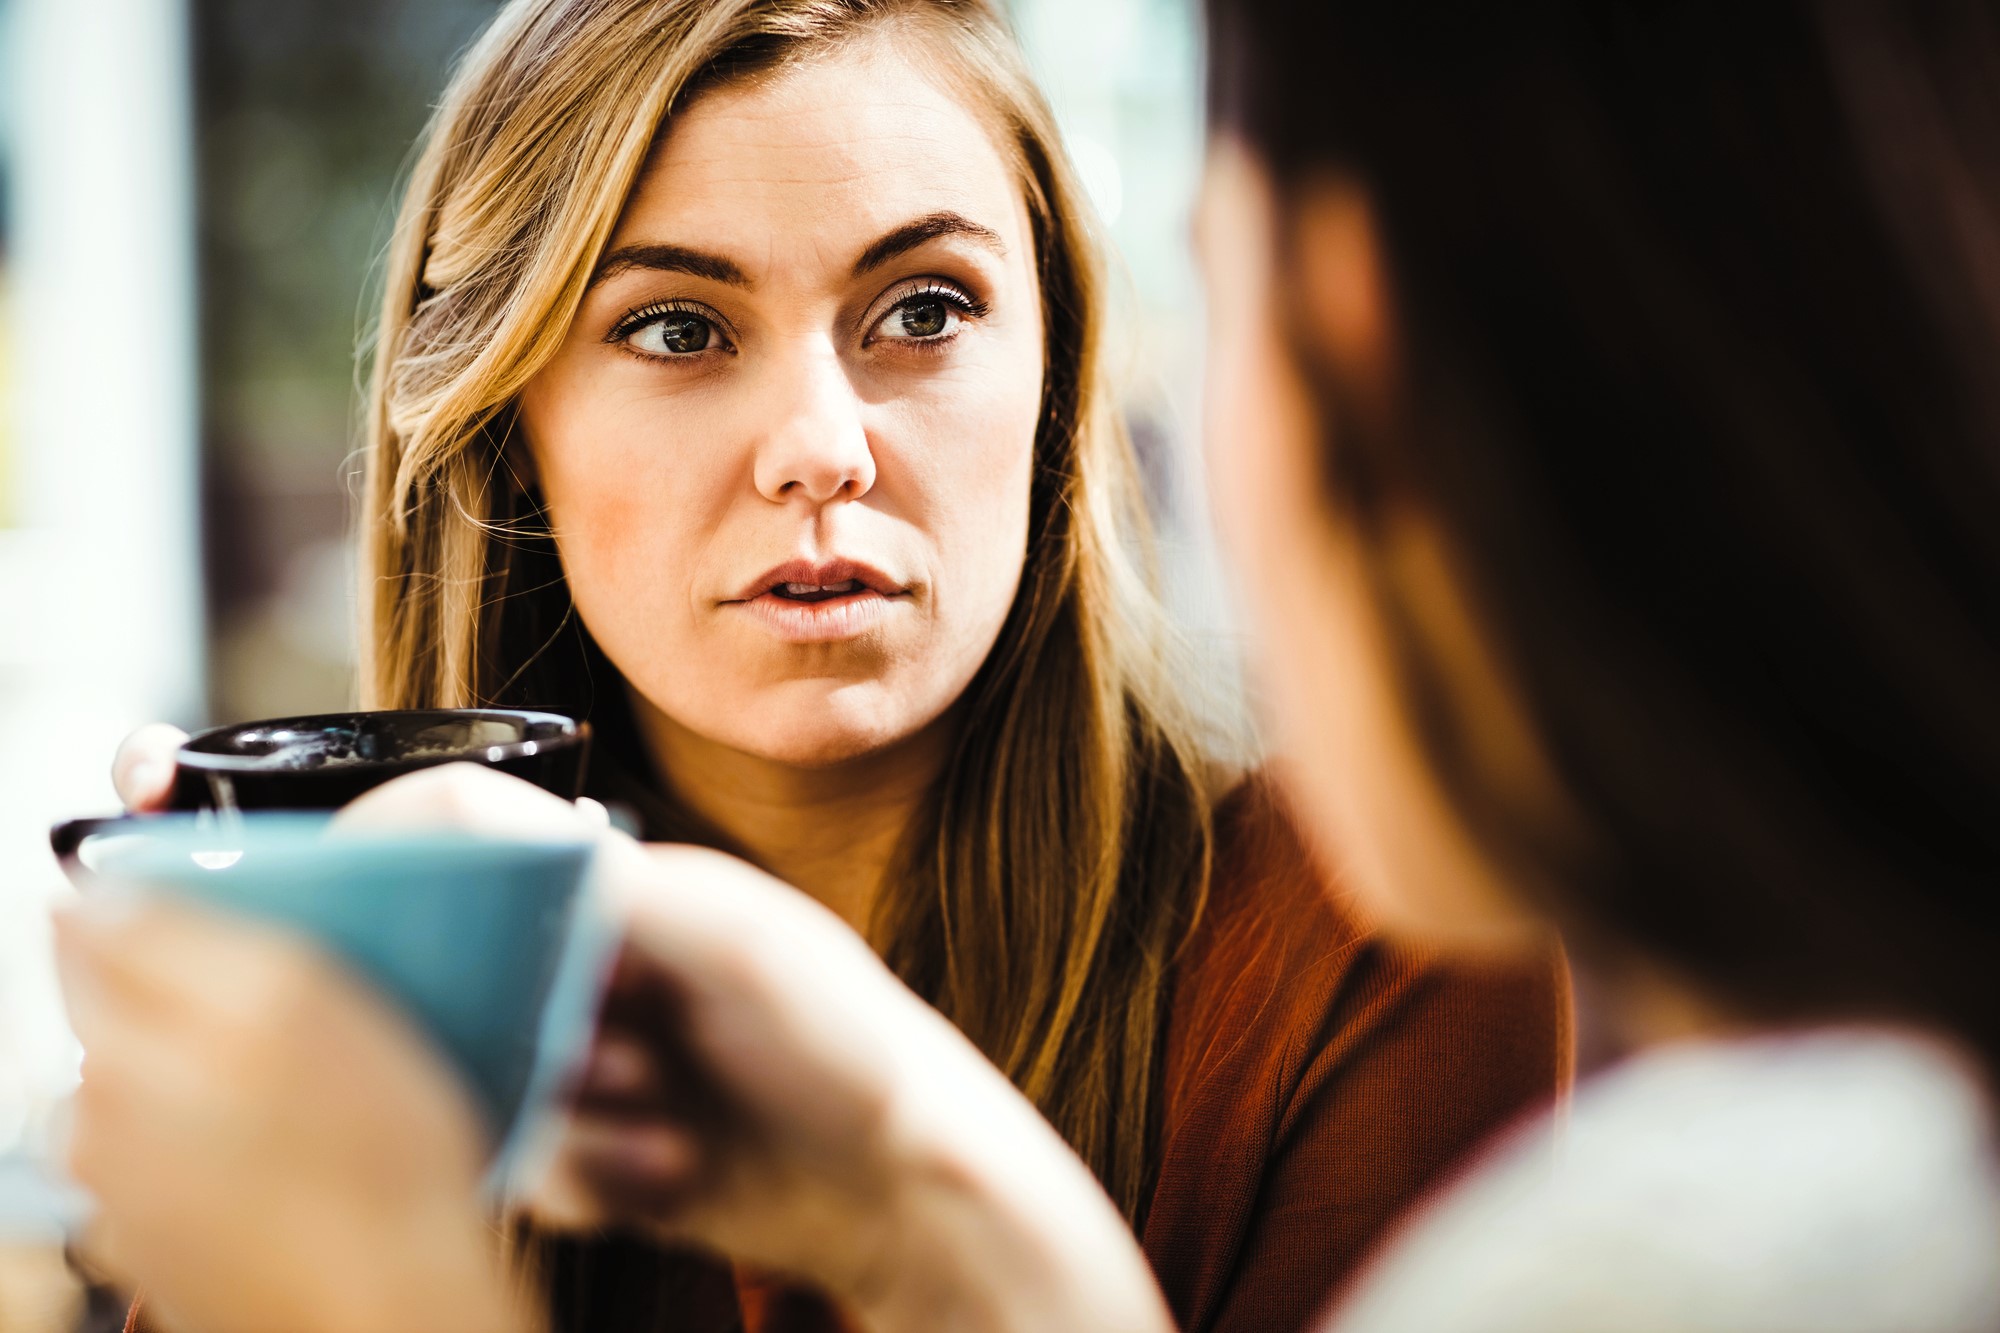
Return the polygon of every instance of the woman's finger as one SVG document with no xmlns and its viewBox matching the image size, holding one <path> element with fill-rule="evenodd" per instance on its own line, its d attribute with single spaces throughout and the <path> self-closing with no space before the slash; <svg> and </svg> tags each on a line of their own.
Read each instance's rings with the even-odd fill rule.
<svg viewBox="0 0 2000 1333">
<path fill-rule="evenodd" d="M 177 750 L 188 737 L 184 731 L 163 723 L 145 725 L 131 733 L 121 744 L 113 760 L 112 775 L 115 790 L 124 806 L 131 811 L 146 812 L 164 809 L 172 791 Z"/>
<path fill-rule="evenodd" d="M 578 1082 L 577 1099 L 588 1104 L 641 1104 L 657 1101 L 664 1091 L 658 1063 L 642 1039 L 635 1034 L 607 1031 L 600 1033 Z"/>
<path fill-rule="evenodd" d="M 553 1158 L 525 1202 L 526 1215 L 539 1227 L 554 1231 L 599 1229 L 619 1222 L 656 1222 L 690 1192 L 702 1175 L 703 1161 L 698 1140 L 656 1120 L 646 1125 L 578 1114 L 567 1122 Z"/>
<path fill-rule="evenodd" d="M 66 905 L 51 913 L 54 952 L 69 1025 L 87 1050 L 96 1049 L 107 1031 L 121 1032 L 142 1024 L 172 1030 L 190 1009 L 193 998 L 183 976 L 161 974 L 153 958 L 134 958 L 131 945 L 152 940 L 143 923 L 131 928 L 112 913 L 91 905 Z M 134 904 L 131 913 L 158 911 L 155 907 Z"/>
<path fill-rule="evenodd" d="M 196 1010 L 208 1019 L 264 1016 L 304 976 L 325 970 L 325 965 L 310 945 L 285 931 L 179 901 L 144 897 L 107 906 L 91 901 L 66 906 L 53 914 L 58 944 L 64 955 L 88 968 L 90 985 L 164 1024 L 182 1022 Z"/>
<path fill-rule="evenodd" d="M 618 1222 L 660 1222 L 682 1211 L 687 1201 L 699 1193 L 708 1161 L 697 1138 L 677 1126 L 657 1119 L 617 1118 L 578 1114 L 567 1121 L 554 1161 L 530 1199 L 530 1212 L 536 1219 L 557 1227 L 597 1226 Z"/>
<path fill-rule="evenodd" d="M 149 1023 L 124 1021 L 131 1013 L 114 1009 L 102 1012 L 90 1035 L 90 1047 L 82 1062 L 80 1085 L 72 1099 L 63 1155 L 69 1175 L 104 1204 L 131 1218 L 173 1208 L 170 1201 L 151 1197 L 146 1187 L 150 1157 L 161 1140 L 174 1141 L 204 1131 L 203 1107 L 215 1074 L 202 1052 L 187 1049 Z"/>
<path fill-rule="evenodd" d="M 580 811 L 578 806 L 520 779 L 467 761 L 417 770 L 361 795 L 340 813 L 335 826 L 343 830 L 392 832 L 454 829 L 520 840 L 594 838 L 606 822 L 601 809 Z"/>
<path fill-rule="evenodd" d="M 685 1185 L 699 1166 L 702 1155 L 695 1139 L 680 1127 L 655 1119 L 618 1118 L 594 1116 L 574 1116 L 565 1135 L 565 1148 L 572 1163 L 588 1178 L 612 1178 L 636 1187 L 659 1190 Z"/>
</svg>

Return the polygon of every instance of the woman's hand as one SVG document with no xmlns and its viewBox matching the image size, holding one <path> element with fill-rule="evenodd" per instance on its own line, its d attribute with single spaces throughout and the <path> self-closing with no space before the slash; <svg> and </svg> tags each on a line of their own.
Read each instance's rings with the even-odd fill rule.
<svg viewBox="0 0 2000 1333">
<path fill-rule="evenodd" d="M 1166 1330 L 1172 1324 L 1136 1242 L 1094 1178 L 1020 1093 L 950 1024 L 903 986 L 847 924 L 798 891 L 727 855 L 685 847 L 645 847 L 607 830 L 600 845 L 597 879 L 627 937 L 574 1110 L 534 1211 L 548 1225 L 633 1225 L 815 1281 L 880 1330 Z M 344 812 L 342 821 L 380 826 L 436 825 L 558 834 L 604 825 L 601 810 L 580 809 L 494 771 L 459 764 L 414 774 L 371 792 Z"/>
<path fill-rule="evenodd" d="M 640 848 L 621 839 L 607 846 L 602 881 L 624 915 L 628 942 L 566 1139 L 538 1204 L 538 1217 L 553 1224 L 632 1223 L 817 1281 L 879 1329 L 1167 1329 L 1171 1322 L 1136 1243 L 1093 1177 L 1019 1092 L 950 1024 L 906 989 L 842 921 L 797 891 L 728 856 L 689 848 Z"/>
<path fill-rule="evenodd" d="M 736 859 L 690 848 L 648 848 L 604 832 L 598 875 L 628 940 L 588 1074 L 537 1211 L 546 1221 L 637 1225 L 816 1281 L 879 1330 L 1168 1330 L 1171 1321 L 1134 1239 L 1089 1172 L 1019 1093 L 949 1023 L 909 992 L 842 921 L 803 895 Z M 450 1078 L 378 1002 L 300 945 L 258 929 L 164 908 L 124 922 L 71 921 L 62 932 L 88 1058 L 75 1168 L 100 1193 L 113 1257 L 153 1285 L 167 1308 L 217 1329 L 370 1327 L 469 1328 L 468 1312 L 503 1321 L 502 1284 L 477 1243 L 472 1114 Z M 454 826 L 517 834 L 602 829 L 602 817 L 487 769 L 456 764 L 415 773 L 369 793 L 340 816 L 350 827 Z M 386 1323 L 386 1312 L 405 1298 L 429 1319 Z M 214 986 L 238 967 L 247 983 Z"/>
<path fill-rule="evenodd" d="M 71 1020 L 87 1051 L 70 1144 L 70 1170 L 100 1203 L 89 1245 L 111 1268 L 143 1281 L 153 1306 L 207 1333 L 489 1330 L 524 1327 L 506 1307 L 497 1244 L 482 1221 L 477 1195 L 484 1147 L 476 1114 L 463 1090 L 412 1030 L 375 995 L 294 936 L 178 903 L 83 904 L 58 916 L 56 937 Z"/>
<path fill-rule="evenodd" d="M 499 1245 L 479 1194 L 485 1136 L 464 1090 L 430 1048 L 372 992 L 296 936 L 181 903 L 87 899 L 57 917 L 57 941 L 71 1021 L 87 1052 L 70 1141 L 70 1170 L 100 1204 L 87 1246 L 111 1268 L 144 1283 L 151 1306 L 206 1332 L 285 1330 L 503 1330 L 529 1324 L 508 1307 Z M 458 826 L 530 836 L 587 834 L 604 823 L 601 807 L 578 808 L 497 774 L 426 770 L 347 808 L 338 819 L 345 829 Z M 128 736 L 114 763 L 114 785 L 130 810 L 160 809 L 169 795 L 180 731 L 157 724 Z"/>
</svg>

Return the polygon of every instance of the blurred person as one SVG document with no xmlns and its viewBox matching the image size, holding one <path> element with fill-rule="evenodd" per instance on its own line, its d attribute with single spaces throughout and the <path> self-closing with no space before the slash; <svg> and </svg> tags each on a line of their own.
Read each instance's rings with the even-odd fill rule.
<svg viewBox="0 0 2000 1333">
<path fill-rule="evenodd" d="M 1439 13 L 1293 0 L 1214 0 L 1210 7 L 1216 143 L 1202 223 L 1217 353 L 1211 363 L 1215 500 L 1261 625 L 1272 709 L 1294 728 L 1299 809 L 1354 861 L 1350 884 L 1390 923 L 1428 934 L 1477 920 L 1552 919 L 1641 1051 L 1578 1089 L 1554 1165 L 1530 1142 L 1506 1151 L 1421 1221 L 1359 1289 L 1338 1326 L 1352 1330 L 1988 1330 L 2000 1327 L 2000 1170 L 1992 1109 L 2000 1020 L 1994 897 L 2000 874 L 2000 32 L 1994 3 L 1451 7 Z"/>
<path fill-rule="evenodd" d="M 2000 981 L 1990 900 L 2000 873 L 2000 380 L 1999 20 L 1988 3 L 1506 7 L 1218 0 L 1210 7 L 1217 125 L 1200 224 L 1213 310 L 1208 437 L 1217 511 L 1263 634 L 1269 711 L 1299 808 L 1369 902 L 1408 931 L 1459 936 L 1558 921 L 1645 1048 L 1577 1093 L 1561 1155 L 1513 1142 L 1419 1217 L 1333 1321 L 1339 1330 L 1990 1329 L 2000 1325 L 2000 1183 L 1992 1124 Z M 870 1300 L 873 1328 L 1165 1329 L 1169 1318 L 1114 1219 L 1073 1190 L 1080 1164 L 1031 1131 L 1028 1104 L 925 1028 L 928 1012 L 868 959 L 812 947 L 827 924 L 741 863 L 663 848 L 623 877 L 635 955 L 687 1002 L 654 1030 L 653 1055 L 747 1111 L 750 1142 L 687 1112 L 653 1125 L 656 1192 L 632 1190 L 641 1126 L 571 1144 L 548 1205 L 707 1234 L 802 1235 L 790 1262 Z M 936 1058 L 912 1066 L 847 1040 L 860 1011 Z M 347 1276 L 377 1285 L 440 1269 L 429 1256 L 370 1253 Z M 746 942 L 750 919 L 785 928 Z"/>
<path fill-rule="evenodd" d="M 990 6 L 917 0 L 718 4 L 668 0 L 539 0 L 506 7 L 446 92 L 404 201 L 376 343 L 365 514 L 365 703 L 375 707 L 535 704 L 588 714 L 597 733 L 592 794 L 636 808 L 647 839 L 706 845 L 742 856 L 825 904 L 1024 1093 L 1110 1194 L 1187 1328 L 1301 1328 L 1403 1207 L 1480 1138 L 1558 1091 L 1567 1067 L 1561 964 L 1545 941 L 1466 967 L 1383 941 L 1329 889 L 1269 787 L 1230 769 L 1187 698 L 1192 674 L 1146 581 L 1142 506 L 1101 363 L 1103 285 L 1094 231 L 1044 105 Z M 377 1091 L 419 1079 L 410 1053 L 370 1055 L 344 995 L 292 994 L 278 973 L 322 974 L 254 931 L 224 1014 L 182 991 L 226 974 L 227 948 L 184 922 L 125 953 L 146 1011 L 124 1013 L 115 983 L 77 1003 L 88 1059 L 74 1164 L 103 1203 L 110 1251 L 151 1291 L 137 1323 L 185 1312 L 191 1330 L 252 1327 L 294 1286 L 321 1290 L 326 1320 L 352 1318 L 347 1299 L 310 1275 L 318 1245 L 216 1271 L 198 1252 L 216 1206 L 253 1227 L 316 1237 L 363 1213 L 308 1202 L 350 1175 L 409 1205 L 371 1243 L 421 1249 L 431 1229 L 458 1273 L 481 1271 L 461 1222 L 425 1188 L 463 1180 L 468 1153 L 411 1147 L 448 1134 L 442 1109 L 361 1168 Z M 777 1272 L 817 1279 L 852 1309 L 875 1301 L 756 1231 L 682 1233 L 748 1262 L 737 1268 L 653 1237 L 564 1239 L 541 1227 L 522 1238 L 524 1262 L 559 1328 L 834 1328 L 842 1314 Z M 650 1037 L 678 1003 L 637 960 L 614 995 L 575 1133 L 580 1143 L 689 1105 L 648 1056 Z M 281 1164 L 241 1195 L 215 1186 L 168 1127 L 209 1135 L 261 1098 L 305 1098 L 326 1171 Z M 132 745 L 121 786 L 141 806 L 162 793 L 174 735 L 153 730 Z M 387 801 L 473 805 L 420 785 L 390 788 Z M 273 1112 L 216 1143 L 278 1142 Z M 324 1253 L 332 1284 L 347 1292 L 346 1242 Z M 899 1030 L 868 1025 L 846 1039 L 887 1045 Z"/>
</svg>

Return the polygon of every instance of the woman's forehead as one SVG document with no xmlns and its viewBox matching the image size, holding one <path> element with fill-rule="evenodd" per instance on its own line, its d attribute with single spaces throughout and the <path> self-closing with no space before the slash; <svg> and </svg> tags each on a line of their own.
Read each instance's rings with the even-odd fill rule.
<svg viewBox="0 0 2000 1333">
<path fill-rule="evenodd" d="M 728 251 L 753 270 L 763 257 L 792 263 L 806 257 L 834 267 L 848 265 L 877 238 L 914 219 L 952 214 L 994 234 L 1008 254 L 1029 249 L 1028 221 L 1019 175 L 997 144 L 987 116 L 948 92 L 919 64 L 921 47 L 910 53 L 884 42 L 862 41 L 827 56 L 708 93 L 676 117 L 658 142 L 628 205 L 613 245 L 659 242 Z"/>
</svg>

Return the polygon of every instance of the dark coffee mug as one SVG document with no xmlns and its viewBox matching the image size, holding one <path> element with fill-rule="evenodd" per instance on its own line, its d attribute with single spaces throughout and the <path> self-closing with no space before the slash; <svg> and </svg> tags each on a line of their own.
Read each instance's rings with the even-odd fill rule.
<svg viewBox="0 0 2000 1333">
<path fill-rule="evenodd" d="M 370 711 L 274 719 L 212 729 L 192 736 L 177 750 L 169 811 L 326 811 L 340 808 L 367 791 L 407 772 L 453 762 L 473 762 L 505 772 L 572 801 L 581 794 L 589 743 L 589 725 L 557 713 L 509 709 L 432 709 Z M 52 848 L 66 869 L 76 870 L 83 841 L 113 822 L 108 819 L 77 819 L 55 825 L 50 834 Z"/>
</svg>

